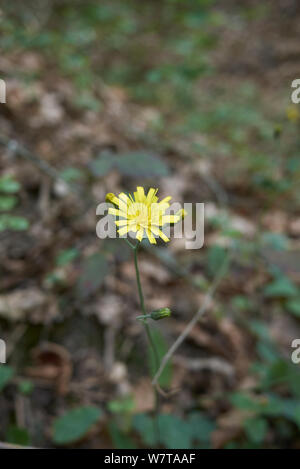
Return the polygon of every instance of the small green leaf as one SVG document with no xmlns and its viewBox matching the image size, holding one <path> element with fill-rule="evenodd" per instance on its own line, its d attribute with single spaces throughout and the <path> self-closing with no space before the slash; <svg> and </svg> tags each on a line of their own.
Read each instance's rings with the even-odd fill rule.
<svg viewBox="0 0 300 469">
<path fill-rule="evenodd" d="M 160 361 L 166 353 L 168 349 L 168 345 L 165 340 L 164 336 L 163 336 L 158 328 L 153 327 L 151 330 L 151 334 L 153 341 L 155 344 L 158 355 Z M 167 387 L 170 385 L 172 377 L 172 366 L 170 361 L 164 369 L 159 379 L 159 384 L 163 387 Z M 152 349 L 148 349 L 148 358 L 153 376 L 157 370 L 156 365 L 155 357 Z"/>
<path fill-rule="evenodd" d="M 113 441 L 114 446 L 119 449 L 134 449 L 136 448 L 135 444 L 130 437 L 119 429 L 115 422 L 110 422 L 108 428 L 109 426 L 109 429 L 110 435 Z"/>
<path fill-rule="evenodd" d="M 118 168 L 121 173 L 127 176 L 136 177 L 166 177 L 169 173 L 169 169 L 167 165 L 158 157 L 152 154 L 141 151 L 137 151 L 135 152 L 127 153 L 120 155 L 116 158 L 116 164 Z"/>
<path fill-rule="evenodd" d="M 17 202 L 17 198 L 13 196 L 0 196 L 0 210 L 3 211 L 8 211 L 15 207 L 15 206 Z"/>
<path fill-rule="evenodd" d="M 299 292 L 297 288 L 291 280 L 287 276 L 280 275 L 271 283 L 265 287 L 264 291 L 264 295 L 268 298 L 289 298 L 297 296 Z"/>
<path fill-rule="evenodd" d="M 14 369 L 11 367 L 7 365 L 0 365 L 0 391 L 2 391 L 12 378 L 14 374 Z"/>
<path fill-rule="evenodd" d="M 241 392 L 238 392 L 231 394 L 230 399 L 233 405 L 234 406 L 240 409 L 245 410 L 254 411 L 256 412 L 260 410 L 260 406 L 259 402 L 255 400 L 251 397 L 245 393 Z"/>
<path fill-rule="evenodd" d="M 130 396 L 126 396 L 122 399 L 115 400 L 109 401 L 108 405 L 108 409 L 113 413 L 131 413 L 133 410 L 135 406 L 132 396 L 128 395 Z"/>
<path fill-rule="evenodd" d="M 21 231 L 25 230 L 29 228 L 29 224 L 27 220 L 25 218 L 8 214 L 2 214 L 4 215 L 0 215 L 0 232 L 6 230 L 10 230 Z"/>
<path fill-rule="evenodd" d="M 18 192 L 20 189 L 20 184 L 16 181 L 10 176 L 5 176 L 1 178 L 0 179 L 0 192 L 10 194 Z"/>
<path fill-rule="evenodd" d="M 82 267 L 82 271 L 77 286 L 79 295 L 83 298 L 85 298 L 92 294 L 96 292 L 103 282 L 106 274 L 108 270 L 108 265 L 106 260 L 104 256 L 100 253 L 96 253 L 84 260 Z"/>
<path fill-rule="evenodd" d="M 159 431 L 162 443 L 169 449 L 191 449 L 192 443 L 191 436 L 189 432 L 189 424 L 185 421 L 174 415 L 170 414 L 161 414 L 158 418 Z"/>
<path fill-rule="evenodd" d="M 133 419 L 133 427 L 141 436 L 145 444 L 149 447 L 154 447 L 158 442 L 158 437 L 155 423 L 153 418 L 145 414 L 136 414 Z"/>
<path fill-rule="evenodd" d="M 64 170 L 60 172 L 60 176 L 65 182 L 69 183 L 77 181 L 83 178 L 84 174 L 80 169 L 73 167 L 68 167 L 70 168 L 65 168 Z"/>
<path fill-rule="evenodd" d="M 287 310 L 292 314 L 298 317 L 300 317 L 300 298 L 295 298 L 287 301 L 286 306 Z"/>
<path fill-rule="evenodd" d="M 268 428 L 268 424 L 267 420 L 266 420 L 262 418 L 253 417 L 255 418 L 250 418 L 244 421 L 244 428 L 249 440 L 255 443 L 261 443 L 264 441 Z"/>
<path fill-rule="evenodd" d="M 270 246 L 277 251 L 287 250 L 289 244 L 289 240 L 288 237 L 278 233 L 267 232 L 262 234 L 262 244 Z"/>
<path fill-rule="evenodd" d="M 31 380 L 27 380 L 23 379 L 25 380 L 20 381 L 18 385 L 18 388 L 21 393 L 25 395 L 30 395 L 32 392 L 34 388 L 34 385 L 32 381 Z"/>
<path fill-rule="evenodd" d="M 113 168 L 115 163 L 115 159 L 114 155 L 108 154 L 103 154 L 97 158 L 92 161 L 89 166 L 93 175 L 96 177 L 102 177 L 109 173 L 112 169 Z"/>
<path fill-rule="evenodd" d="M 30 438 L 28 433 L 26 429 L 14 425 L 10 425 L 12 426 L 9 426 L 6 434 L 6 441 L 9 443 L 18 445 L 27 446 L 30 444 Z"/>
<path fill-rule="evenodd" d="M 227 257 L 227 253 L 226 249 L 221 246 L 217 245 L 213 246 L 208 249 L 207 258 L 207 265 L 208 271 L 211 276 L 214 276 L 217 271 L 219 270 L 226 258 Z"/>
<path fill-rule="evenodd" d="M 216 425 L 212 420 L 203 414 L 199 412 L 192 412 L 189 416 L 187 421 L 189 425 L 189 432 L 192 440 L 207 444 L 210 442 L 211 433 L 215 430 Z"/>
<path fill-rule="evenodd" d="M 102 414 L 102 412 L 99 408 L 91 406 L 87 406 L 71 410 L 62 416 L 56 419 L 53 426 L 53 441 L 58 444 L 66 444 L 74 442 L 82 438 L 99 419 Z"/>
<path fill-rule="evenodd" d="M 75 248 L 70 248 L 72 249 L 67 249 L 62 251 L 57 255 L 56 260 L 56 265 L 60 266 L 61 267 L 66 265 L 73 261 L 77 257 L 79 253 L 77 249 Z"/>
</svg>

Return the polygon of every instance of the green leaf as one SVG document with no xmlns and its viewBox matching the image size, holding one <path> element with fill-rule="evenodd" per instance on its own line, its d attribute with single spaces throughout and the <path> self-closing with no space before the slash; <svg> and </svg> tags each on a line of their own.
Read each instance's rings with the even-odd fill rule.
<svg viewBox="0 0 300 469">
<path fill-rule="evenodd" d="M 234 406 L 238 408 L 243 410 L 247 410 L 256 412 L 260 410 L 260 403 L 245 393 L 241 392 L 237 392 L 232 394 L 231 393 L 230 400 Z"/>
<path fill-rule="evenodd" d="M 20 381 L 18 385 L 18 389 L 21 393 L 25 395 L 29 395 L 33 392 L 34 388 L 34 384 L 31 380 L 27 380 L 23 379 L 25 380 Z"/>
<path fill-rule="evenodd" d="M 265 287 L 264 291 L 264 295 L 269 298 L 288 298 L 297 296 L 299 292 L 297 288 L 291 280 L 287 276 L 280 275 L 271 283 Z"/>
<path fill-rule="evenodd" d="M 29 222 L 24 217 L 16 216 L 9 216 L 8 224 L 8 228 L 12 230 L 19 231 L 27 230 L 29 227 Z"/>
<path fill-rule="evenodd" d="M 14 369 L 11 367 L 7 365 L 0 365 L 0 391 L 2 391 L 12 378 L 14 375 Z"/>
<path fill-rule="evenodd" d="M 199 412 L 192 412 L 189 416 L 187 421 L 189 425 L 189 433 L 192 439 L 192 440 L 207 444 L 210 442 L 211 433 L 215 430 L 216 426 L 214 422 L 211 419 Z"/>
<path fill-rule="evenodd" d="M 20 189 L 20 184 L 16 181 L 10 176 L 5 176 L 1 178 L 0 179 L 0 192 L 10 194 L 18 192 Z"/>
<path fill-rule="evenodd" d="M 83 178 L 84 174 L 80 169 L 73 167 L 68 167 L 70 168 L 65 168 L 64 170 L 60 172 L 60 176 L 64 181 L 68 183 L 72 182 L 77 181 Z"/>
<path fill-rule="evenodd" d="M 300 298 L 293 298 L 295 299 L 291 299 L 286 302 L 286 307 L 288 311 L 289 312 L 294 315 L 298 317 L 300 317 Z"/>
<path fill-rule="evenodd" d="M 12 426 L 9 426 L 6 434 L 6 441 L 9 443 L 18 445 L 27 446 L 30 444 L 30 438 L 28 433 L 26 429 L 24 428 L 18 427 L 14 425 L 10 425 Z"/>
<path fill-rule="evenodd" d="M 151 330 L 151 334 L 153 341 L 155 344 L 158 355 L 160 361 L 166 353 L 168 349 L 168 345 L 165 340 L 163 336 L 158 328 L 152 327 Z M 164 369 L 159 379 L 159 384 L 163 387 L 167 387 L 170 385 L 172 377 L 172 365 L 170 361 Z M 152 371 L 153 377 L 156 371 L 157 371 L 156 366 L 155 357 L 153 351 L 149 346 L 148 351 L 148 359 L 150 363 L 150 367 Z"/>
<path fill-rule="evenodd" d="M 134 449 L 136 448 L 135 444 L 130 437 L 119 429 L 115 422 L 111 422 L 110 424 L 109 422 L 109 430 L 114 446 L 118 449 Z"/>
<path fill-rule="evenodd" d="M 15 207 L 15 206 L 17 202 L 17 198 L 13 196 L 0 196 L 0 210 L 3 211 L 8 211 Z"/>
<path fill-rule="evenodd" d="M 102 414 L 102 412 L 99 408 L 91 406 L 87 406 L 71 410 L 62 416 L 56 419 L 53 426 L 53 441 L 58 444 L 66 444 L 74 442 L 82 438 L 99 419 Z"/>
<path fill-rule="evenodd" d="M 208 249 L 207 258 L 207 265 L 208 271 L 211 276 L 214 276 L 216 273 L 220 268 L 225 260 L 226 259 L 227 253 L 226 249 L 221 246 L 217 245 L 213 246 Z"/>
<path fill-rule="evenodd" d="M 113 413 L 131 413 L 133 410 L 135 406 L 133 398 L 129 395 L 121 399 L 109 401 L 108 405 L 108 409 Z"/>
<path fill-rule="evenodd" d="M 167 165 L 158 157 L 152 154 L 141 151 L 135 151 L 137 152 L 126 153 L 116 157 L 116 163 L 117 167 L 121 173 L 127 176 L 136 177 L 145 177 L 149 178 L 156 177 L 166 177 L 169 173 L 169 169 Z"/>
<path fill-rule="evenodd" d="M 133 427 L 141 436 L 145 444 L 149 447 L 154 447 L 158 442 L 158 437 L 155 422 L 153 418 L 145 414 L 136 414 L 133 418 Z"/>
<path fill-rule="evenodd" d="M 64 266 L 68 264 L 78 257 L 79 252 L 78 251 L 76 248 L 70 248 L 72 249 L 67 249 L 60 252 L 56 258 L 56 265 L 60 266 L 60 267 Z"/>
<path fill-rule="evenodd" d="M 288 249 L 289 241 L 288 237 L 278 233 L 268 232 L 262 234 L 262 244 L 270 246 L 277 251 L 280 251 Z"/>
<path fill-rule="evenodd" d="M 103 154 L 92 161 L 89 166 L 93 175 L 96 177 L 102 177 L 109 173 L 111 171 L 115 164 L 115 159 L 114 155 L 110 154 Z"/>
<path fill-rule="evenodd" d="M 82 270 L 77 286 L 78 292 L 81 297 L 85 298 L 96 292 L 103 282 L 103 281 L 108 270 L 108 265 L 106 260 L 104 256 L 100 253 L 96 253 L 85 259 L 82 266 Z"/>
<path fill-rule="evenodd" d="M 300 406 L 297 407 L 299 408 L 294 409 L 294 419 L 297 424 L 300 430 Z"/>
<path fill-rule="evenodd" d="M 0 232 L 5 230 L 9 230 L 21 231 L 25 230 L 29 228 L 29 224 L 28 222 L 25 218 L 8 214 L 2 214 L 4 215 L 0 215 Z"/>
<path fill-rule="evenodd" d="M 190 449 L 192 444 L 191 437 L 189 430 L 189 424 L 185 421 L 174 415 L 170 414 L 162 414 L 158 416 L 159 433 L 160 431 L 161 440 L 165 447 L 169 449 Z"/>
<path fill-rule="evenodd" d="M 268 424 L 267 419 L 254 417 L 255 418 L 250 418 L 245 420 L 244 423 L 244 428 L 245 432 L 249 439 L 251 441 L 255 443 L 261 443 L 264 441 L 266 434 L 268 430 Z"/>
</svg>

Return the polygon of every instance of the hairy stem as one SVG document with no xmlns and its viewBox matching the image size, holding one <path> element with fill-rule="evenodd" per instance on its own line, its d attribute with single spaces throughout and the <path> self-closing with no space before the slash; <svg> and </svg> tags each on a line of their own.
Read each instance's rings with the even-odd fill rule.
<svg viewBox="0 0 300 469">
<path fill-rule="evenodd" d="M 140 302 L 141 310 L 144 316 L 146 314 L 145 303 L 141 284 L 138 263 L 138 251 L 139 243 L 133 248 L 134 252 L 134 259 L 136 275 L 137 282 Z M 157 349 L 151 333 L 150 327 L 148 323 L 146 318 L 141 322 L 143 322 L 148 340 L 151 350 L 152 350 L 155 362 L 155 373 L 159 368 L 159 357 Z M 160 403 L 159 400 L 159 395 L 157 390 L 155 387 L 155 430 L 157 431 L 158 439 L 160 441 L 160 436 L 158 420 Z"/>
</svg>

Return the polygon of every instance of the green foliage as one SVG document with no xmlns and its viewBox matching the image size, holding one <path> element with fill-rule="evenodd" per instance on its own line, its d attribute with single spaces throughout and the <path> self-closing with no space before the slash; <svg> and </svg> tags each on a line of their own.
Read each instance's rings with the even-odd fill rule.
<svg viewBox="0 0 300 469">
<path fill-rule="evenodd" d="M 83 179 L 84 177 L 84 172 L 81 170 L 77 168 L 73 167 L 69 167 L 60 172 L 60 176 L 65 182 L 70 183 L 79 181 Z"/>
<path fill-rule="evenodd" d="M 90 166 L 93 175 L 97 177 L 103 177 L 114 168 L 118 170 L 122 174 L 126 176 L 138 178 L 143 177 L 151 178 L 152 177 L 163 177 L 168 175 L 169 171 L 167 165 L 158 156 L 142 151 L 137 151 L 135 152 L 125 153 L 120 155 L 106 154 L 100 156 L 94 160 L 92 162 Z"/>
<path fill-rule="evenodd" d="M 267 419 L 254 417 L 255 418 L 250 418 L 245 420 L 244 423 L 244 429 L 246 434 L 250 441 L 251 442 L 258 443 L 263 443 L 264 440 L 268 429 L 268 424 Z"/>
<path fill-rule="evenodd" d="M 20 184 L 14 180 L 12 176 L 8 175 L 0 178 L 0 212 L 8 212 L 16 206 L 18 201 L 17 197 L 10 194 L 16 194 L 20 189 Z M 0 213 L 0 232 L 7 230 L 22 231 L 28 229 L 29 225 L 28 221 L 24 218 L 20 216 L 13 215 L 9 213 Z"/>
<path fill-rule="evenodd" d="M 152 327 L 151 330 L 152 339 L 155 344 L 158 355 L 160 361 L 166 353 L 168 349 L 168 344 L 159 329 Z M 159 379 L 160 386 L 165 387 L 169 387 L 172 377 L 172 365 L 170 361 L 166 366 Z M 153 377 L 156 371 L 157 371 L 156 367 L 156 363 L 154 354 L 151 348 L 149 346 L 148 351 L 148 359 L 150 363 L 150 367 L 152 371 Z"/>
<path fill-rule="evenodd" d="M 298 317 L 300 317 L 300 297 L 296 297 L 298 298 L 293 298 L 287 301 L 285 305 L 288 312 Z"/>
<path fill-rule="evenodd" d="M 30 444 L 30 437 L 27 430 L 25 428 L 21 428 L 15 425 L 12 425 L 8 427 L 6 434 L 6 441 L 9 443 L 18 445 L 27 446 Z"/>
<path fill-rule="evenodd" d="M 109 429 L 110 435 L 114 444 L 116 448 L 121 449 L 134 449 L 137 447 L 136 446 L 134 442 L 130 437 L 130 436 L 121 430 L 120 429 L 116 422 L 110 422 L 109 425 Z"/>
<path fill-rule="evenodd" d="M 295 285 L 289 278 L 282 274 L 280 274 L 269 284 L 265 287 L 264 291 L 264 295 L 268 298 L 292 298 L 298 295 L 299 291 Z"/>
<path fill-rule="evenodd" d="M 131 413 L 134 409 L 135 405 L 133 400 L 131 396 L 129 395 L 130 396 L 126 396 L 122 399 L 109 401 L 108 405 L 108 409 L 113 413 L 119 414 L 124 413 Z"/>
<path fill-rule="evenodd" d="M 133 421 L 133 426 L 136 432 L 139 433 L 144 442 L 147 447 L 155 447 L 161 442 L 165 448 L 172 449 L 187 449 L 197 447 L 209 447 L 211 434 L 215 427 L 214 422 L 203 414 L 196 412 L 192 412 L 185 420 L 173 414 L 160 414 L 157 421 L 148 415 L 142 414 L 135 415 Z M 158 427 L 161 441 L 158 441 Z"/>
<path fill-rule="evenodd" d="M 207 254 L 207 269 L 209 274 L 213 277 L 219 270 L 225 261 L 227 256 L 227 250 L 221 246 L 217 245 L 216 245 L 209 248 Z"/>
<path fill-rule="evenodd" d="M 61 417 L 57 418 L 54 423 L 53 428 L 53 441 L 58 444 L 62 445 L 71 443 L 76 441 L 82 438 L 91 428 L 94 424 L 98 422 L 102 414 L 102 412 L 99 408 L 91 406 L 87 406 L 85 407 L 79 407 L 73 410 L 69 411 Z"/>
<path fill-rule="evenodd" d="M 103 254 L 99 253 L 95 253 L 84 260 L 81 267 L 81 273 L 77 285 L 77 289 L 78 293 L 81 298 L 86 298 L 96 292 L 103 282 L 106 275 L 108 271 L 108 264 L 106 259 Z"/>
<path fill-rule="evenodd" d="M 15 372 L 13 368 L 7 365 L 0 365 L 0 392 L 2 391 L 11 380 L 13 377 Z"/>
<path fill-rule="evenodd" d="M 14 180 L 12 176 L 8 175 L 0 178 L 0 192 L 7 194 L 13 194 L 17 193 L 20 189 L 20 184 L 16 181 Z"/>
<path fill-rule="evenodd" d="M 57 255 L 56 260 L 56 265 L 60 267 L 64 266 L 70 263 L 78 257 L 79 253 L 79 251 L 75 248 L 71 248 L 62 251 Z"/>
<path fill-rule="evenodd" d="M 33 392 L 34 388 L 34 383 L 30 380 L 24 379 L 18 383 L 18 389 L 21 393 L 25 395 L 29 395 Z"/>
</svg>

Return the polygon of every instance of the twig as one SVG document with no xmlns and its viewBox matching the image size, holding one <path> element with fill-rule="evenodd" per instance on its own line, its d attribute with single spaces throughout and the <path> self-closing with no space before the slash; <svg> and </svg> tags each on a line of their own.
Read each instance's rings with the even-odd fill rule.
<svg viewBox="0 0 300 469">
<path fill-rule="evenodd" d="M 165 367 L 171 358 L 179 347 L 189 334 L 202 315 L 204 314 L 212 299 L 218 287 L 226 272 L 231 254 L 229 253 L 224 260 L 220 269 L 217 274 L 208 291 L 205 296 L 203 303 L 201 307 L 196 313 L 169 349 L 161 361 L 160 366 L 153 379 L 152 383 L 155 387 Z"/>
</svg>

